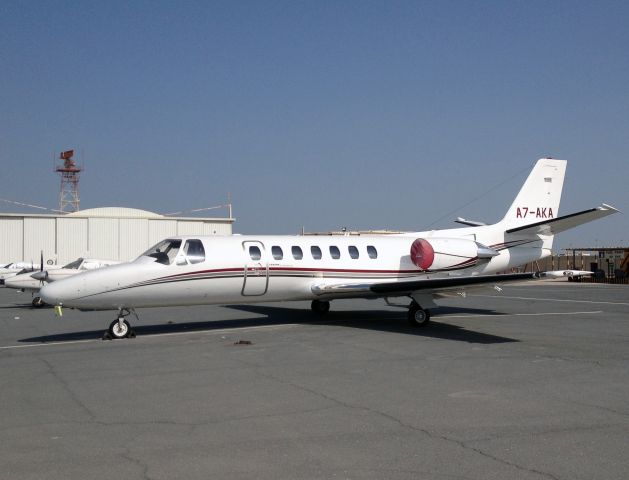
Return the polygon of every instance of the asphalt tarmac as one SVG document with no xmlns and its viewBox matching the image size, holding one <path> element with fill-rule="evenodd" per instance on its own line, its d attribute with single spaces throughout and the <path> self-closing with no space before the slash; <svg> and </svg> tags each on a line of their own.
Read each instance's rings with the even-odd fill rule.
<svg viewBox="0 0 629 480">
<path fill-rule="evenodd" d="M 65 311 L 62 318 L 55 317 L 52 309 L 31 309 L 30 295 L 0 288 L 0 479 L 294 479 L 298 478 L 399 479 L 629 479 L 629 287 L 539 282 L 440 302 L 431 326 L 422 330 L 407 326 L 404 310 L 376 301 L 336 301 L 323 321 L 311 314 L 307 302 L 243 306 L 146 309 L 139 312 L 141 321 L 133 320 L 137 338 L 113 341 L 100 339 L 115 313 Z"/>
</svg>

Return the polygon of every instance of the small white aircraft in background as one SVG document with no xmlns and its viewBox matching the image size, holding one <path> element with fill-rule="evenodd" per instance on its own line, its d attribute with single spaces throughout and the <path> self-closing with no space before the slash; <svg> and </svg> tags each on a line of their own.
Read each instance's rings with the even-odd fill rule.
<svg viewBox="0 0 629 480">
<path fill-rule="evenodd" d="M 41 289 L 45 284 L 64 279 L 82 272 L 122 263 L 120 261 L 80 258 L 62 267 L 48 267 L 44 270 L 43 257 L 41 264 L 36 272 L 29 271 L 12 277 L 5 280 L 5 287 L 25 291 L 30 291 L 33 295 Z M 42 307 L 46 305 L 39 296 L 33 296 L 32 305 L 37 308 Z"/>
<path fill-rule="evenodd" d="M 21 273 L 24 273 L 28 271 L 32 272 L 39 268 L 39 265 L 32 262 L 14 262 L 12 263 L 4 264 L 0 269 L 0 284 L 4 284 L 5 280 Z"/>
<path fill-rule="evenodd" d="M 559 217 L 558 212 L 567 161 L 552 159 L 539 159 L 504 218 L 493 225 L 473 224 L 463 228 L 385 235 L 219 236 L 182 236 L 165 239 L 133 261 L 100 270 L 88 272 L 47 285 L 39 293 L 44 302 L 56 306 L 83 309 L 118 310 L 118 315 L 108 329 L 112 338 L 122 338 L 130 335 L 131 329 L 125 317 L 142 307 L 248 303 L 301 300 L 311 300 L 312 311 L 323 314 L 329 310 L 331 300 L 342 298 L 381 298 L 410 297 L 408 318 L 412 325 L 423 326 L 427 324 L 436 298 L 462 293 L 471 288 L 547 276 L 558 277 L 566 275 L 565 271 L 540 273 L 496 274 L 521 265 L 550 256 L 554 235 L 576 226 L 617 212 L 616 208 L 606 205 Z M 590 272 L 568 271 L 571 276 Z"/>
</svg>

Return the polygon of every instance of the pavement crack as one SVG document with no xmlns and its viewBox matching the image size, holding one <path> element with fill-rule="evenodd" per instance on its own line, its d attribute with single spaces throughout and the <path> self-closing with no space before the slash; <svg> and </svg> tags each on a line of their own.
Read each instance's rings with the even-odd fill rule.
<svg viewBox="0 0 629 480">
<path fill-rule="evenodd" d="M 72 389 L 68 383 L 56 370 L 52 363 L 42 357 L 38 357 L 39 360 L 46 365 L 48 371 L 57 381 L 63 388 L 70 397 L 84 412 L 88 416 L 91 421 L 96 421 L 96 416 L 85 404 Z"/>
<path fill-rule="evenodd" d="M 560 478 L 550 473 L 520 465 L 501 458 L 486 452 L 479 448 L 468 445 L 466 442 L 454 439 L 420 427 L 407 423 L 396 417 L 383 411 L 360 405 L 355 405 L 345 401 L 340 400 L 329 395 L 297 383 L 274 376 L 274 375 L 258 371 L 259 375 L 310 393 L 347 408 L 357 410 L 374 414 L 393 422 L 406 429 L 420 433 L 430 438 L 447 442 L 453 444 L 491 460 L 521 471 L 534 474 L 544 478 L 555 480 L 560 480 Z"/>
<path fill-rule="evenodd" d="M 518 470 L 538 475 L 539 476 L 555 480 L 560 480 L 560 477 L 553 475 L 553 474 L 532 468 L 523 466 L 488 453 L 478 448 L 468 445 L 464 442 L 462 442 L 442 436 L 444 440 L 450 441 L 461 446 L 462 448 L 470 450 L 484 457 L 491 459 L 500 463 L 514 468 Z"/>
<path fill-rule="evenodd" d="M 129 453 L 126 452 L 121 454 L 121 457 L 125 459 L 131 463 L 143 469 L 141 475 L 144 480 L 153 480 L 148 474 L 149 466 L 145 463 L 138 459 L 131 456 Z"/>
</svg>

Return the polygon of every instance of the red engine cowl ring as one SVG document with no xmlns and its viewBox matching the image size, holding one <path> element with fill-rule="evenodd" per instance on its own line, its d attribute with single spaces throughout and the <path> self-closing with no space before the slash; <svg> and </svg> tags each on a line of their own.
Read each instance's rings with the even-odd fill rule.
<svg viewBox="0 0 629 480">
<path fill-rule="evenodd" d="M 416 266 L 422 270 L 426 270 L 434 263 L 435 253 L 433 247 L 426 239 L 418 238 L 411 244 L 410 254 L 411 260 Z"/>
</svg>

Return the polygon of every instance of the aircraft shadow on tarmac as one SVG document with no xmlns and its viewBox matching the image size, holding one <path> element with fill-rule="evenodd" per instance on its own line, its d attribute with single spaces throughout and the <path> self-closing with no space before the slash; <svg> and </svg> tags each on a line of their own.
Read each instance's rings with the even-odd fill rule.
<svg viewBox="0 0 629 480">
<path fill-rule="evenodd" d="M 0 306 L 0 309 L 22 309 L 35 310 L 39 310 L 43 308 L 52 308 L 52 306 L 45 305 L 47 306 L 37 308 L 33 307 L 32 303 L 29 302 L 28 304 L 24 303 L 18 303 L 7 305 Z"/>
<path fill-rule="evenodd" d="M 405 310 L 396 311 L 386 310 L 330 311 L 326 316 L 321 317 L 301 309 L 259 305 L 233 305 L 226 307 L 266 315 L 270 319 L 277 319 L 277 323 L 294 323 L 339 326 L 380 331 L 474 343 L 485 344 L 517 342 L 515 339 L 478 332 L 459 325 L 453 325 L 439 322 L 439 315 L 469 314 L 474 315 L 495 315 L 500 317 L 501 313 L 493 310 L 455 307 L 439 307 L 431 310 L 431 322 L 427 327 L 421 328 L 411 326 L 407 323 Z M 308 314 L 310 318 L 306 319 Z"/>
<path fill-rule="evenodd" d="M 252 327 L 280 325 L 289 323 L 338 326 L 403 334 L 480 344 L 488 344 L 518 342 L 516 339 L 488 334 L 472 330 L 466 327 L 439 322 L 439 315 L 469 314 L 500 315 L 500 313 L 493 310 L 451 307 L 441 307 L 431 310 L 433 315 L 430 325 L 425 328 L 413 327 L 407 324 L 405 311 L 377 310 L 345 311 L 331 311 L 324 317 L 318 316 L 307 310 L 287 307 L 256 305 L 231 305 L 227 308 L 266 316 L 252 318 L 176 323 L 167 323 L 151 325 L 137 325 L 133 327 L 136 335 L 141 336 L 198 331 L 209 332 L 225 329 L 244 329 Z M 101 339 L 105 328 L 100 330 L 80 331 L 26 338 L 18 341 L 26 343 L 41 343 Z"/>
</svg>

